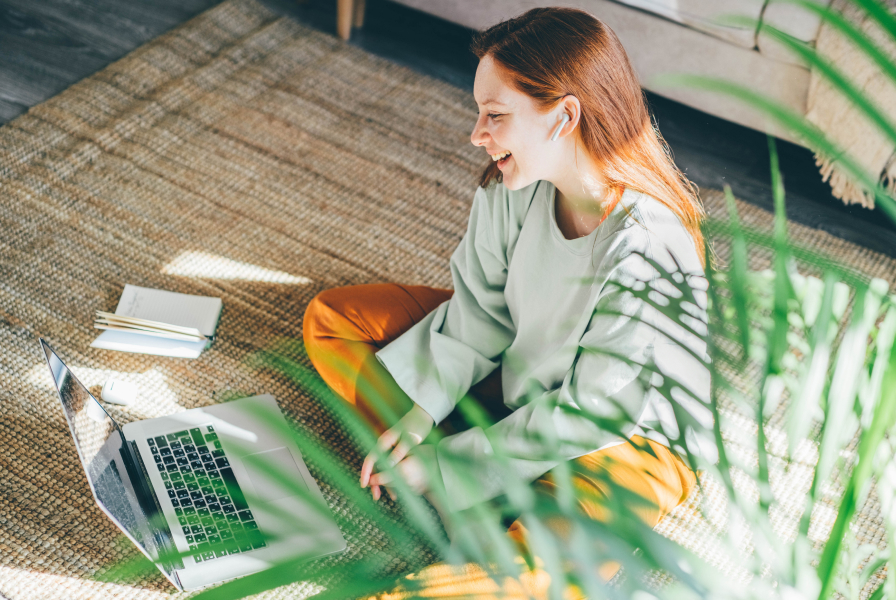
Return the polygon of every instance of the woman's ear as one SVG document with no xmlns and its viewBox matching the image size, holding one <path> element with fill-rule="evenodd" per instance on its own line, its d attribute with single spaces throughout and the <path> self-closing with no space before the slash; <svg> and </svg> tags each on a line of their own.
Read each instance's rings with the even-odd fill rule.
<svg viewBox="0 0 896 600">
<path fill-rule="evenodd" d="M 575 130 L 579 122 L 581 113 L 581 106 L 579 100 L 573 96 L 568 94 L 562 100 L 560 106 L 562 111 L 559 116 L 558 124 L 554 126 L 552 140 L 560 139 L 559 137 L 567 135 Z M 563 119 L 564 115 L 568 120 Z M 562 122 L 562 127 L 559 123 Z"/>
<path fill-rule="evenodd" d="M 567 133 L 571 133 L 578 126 L 581 116 L 581 103 L 574 95 L 567 95 L 562 102 L 564 112 L 569 115 L 570 119 L 568 124 L 564 128 Z"/>
</svg>

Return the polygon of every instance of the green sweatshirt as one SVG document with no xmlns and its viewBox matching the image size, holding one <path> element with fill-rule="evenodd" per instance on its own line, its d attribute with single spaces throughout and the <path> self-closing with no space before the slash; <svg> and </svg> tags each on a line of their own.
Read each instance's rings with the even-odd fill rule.
<svg viewBox="0 0 896 600">
<path fill-rule="evenodd" d="M 626 283 L 655 280 L 656 272 L 638 252 L 657 261 L 670 271 L 676 270 L 669 253 L 673 253 L 701 300 L 695 314 L 704 315 L 706 280 L 692 238 L 674 213 L 654 198 L 628 188 L 608 218 L 585 238 L 565 239 L 555 220 L 556 187 L 544 179 L 514 192 L 496 182 L 475 192 L 466 233 L 449 261 L 455 294 L 375 355 L 405 392 L 439 424 L 471 387 L 500 366 L 505 403 L 514 413 L 485 429 L 478 427 L 442 439 L 436 451 L 451 510 L 460 510 L 508 491 L 514 477 L 530 482 L 563 461 L 623 442 L 622 438 L 602 430 L 591 419 L 563 410 L 565 404 L 602 417 L 619 417 L 622 410 L 633 423 L 624 434 L 639 434 L 669 446 L 663 431 L 675 437 L 678 433 L 670 402 L 653 387 L 663 378 L 642 368 L 645 364 L 671 374 L 705 403 L 709 395 L 709 370 L 678 344 L 686 345 L 705 360 L 705 340 L 690 334 L 634 295 L 606 283 L 611 280 Z M 704 425 L 712 422 L 708 411 L 697 402 L 671 394 Z M 537 451 L 544 436 L 552 440 L 552 457 Z M 509 457 L 506 461 L 494 460 L 497 446 Z M 606 349 L 637 364 L 598 352 Z M 689 439 L 688 445 L 706 443 L 700 437 Z M 656 330 L 668 331 L 674 340 Z"/>
</svg>

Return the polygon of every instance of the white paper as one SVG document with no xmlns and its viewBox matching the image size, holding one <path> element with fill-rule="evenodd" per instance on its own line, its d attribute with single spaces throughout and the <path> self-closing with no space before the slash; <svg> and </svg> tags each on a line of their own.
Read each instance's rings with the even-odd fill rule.
<svg viewBox="0 0 896 600">
<path fill-rule="evenodd" d="M 139 318 L 198 329 L 204 336 L 213 336 L 222 307 L 222 300 L 218 298 L 199 296 L 141 287 L 127 284 L 115 311 L 116 315 Z"/>
<path fill-rule="evenodd" d="M 195 359 L 199 357 L 206 345 L 206 341 L 183 341 L 126 332 L 108 330 L 99 335 L 91 345 L 91 347 L 118 351 L 139 353 L 163 356 Z"/>
</svg>

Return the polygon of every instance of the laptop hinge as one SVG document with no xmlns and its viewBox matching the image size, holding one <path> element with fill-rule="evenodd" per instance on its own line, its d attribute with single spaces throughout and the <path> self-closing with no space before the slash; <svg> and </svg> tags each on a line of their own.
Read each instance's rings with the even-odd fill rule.
<svg viewBox="0 0 896 600">
<path fill-rule="evenodd" d="M 183 583 L 181 581 L 179 576 L 179 572 L 177 570 L 173 570 L 171 574 L 175 584 L 178 590 L 183 591 L 184 589 Z"/>
</svg>

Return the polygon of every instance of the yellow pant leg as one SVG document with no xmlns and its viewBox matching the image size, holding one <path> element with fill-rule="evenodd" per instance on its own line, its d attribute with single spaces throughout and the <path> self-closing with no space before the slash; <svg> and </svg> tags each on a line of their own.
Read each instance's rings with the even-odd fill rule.
<svg viewBox="0 0 896 600">
<path fill-rule="evenodd" d="M 635 435 L 631 440 L 638 446 L 649 445 L 656 456 L 626 443 L 583 456 L 571 462 L 572 478 L 580 509 L 589 517 L 612 525 L 612 488 L 607 481 L 638 494 L 646 501 L 633 510 L 650 527 L 656 526 L 664 516 L 687 498 L 696 483 L 696 476 L 679 457 L 665 446 Z M 400 600 L 411 597 L 436 598 L 473 598 L 480 600 L 503 598 L 546 598 L 551 577 L 539 567 L 517 579 L 508 578 L 501 582 L 493 581 L 481 566 L 471 563 L 458 568 L 438 562 L 409 577 L 418 591 L 413 592 L 400 588 L 375 598 L 382 600 Z M 520 521 L 515 521 L 508 531 L 508 536 L 538 560 L 538 548 L 529 547 L 527 531 Z M 618 563 L 608 562 L 596 567 L 601 578 L 608 582 L 621 567 Z M 555 493 L 556 485 L 548 473 L 534 483 L 535 487 L 545 493 Z M 564 596 L 569 600 L 578 600 L 584 597 L 579 590 L 569 587 Z"/>
</svg>

